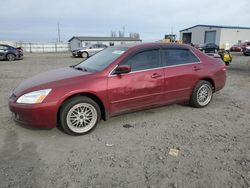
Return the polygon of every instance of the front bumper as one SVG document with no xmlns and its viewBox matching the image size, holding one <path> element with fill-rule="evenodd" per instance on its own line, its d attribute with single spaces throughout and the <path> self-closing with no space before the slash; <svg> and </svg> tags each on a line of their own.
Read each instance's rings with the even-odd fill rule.
<svg viewBox="0 0 250 188">
<path fill-rule="evenodd" d="M 14 102 L 13 100 L 9 99 L 9 108 L 13 115 L 14 120 L 20 123 L 31 127 L 42 128 L 52 128 L 56 127 L 57 123 L 57 113 L 56 102 L 45 103 L 35 104 L 19 104 Z"/>
<path fill-rule="evenodd" d="M 249 55 L 250 55 L 250 50 L 248 49 L 247 48 L 244 52 L 244 54 Z"/>
<path fill-rule="evenodd" d="M 73 57 L 81 57 L 81 52 L 77 51 L 73 51 L 72 54 Z"/>
</svg>

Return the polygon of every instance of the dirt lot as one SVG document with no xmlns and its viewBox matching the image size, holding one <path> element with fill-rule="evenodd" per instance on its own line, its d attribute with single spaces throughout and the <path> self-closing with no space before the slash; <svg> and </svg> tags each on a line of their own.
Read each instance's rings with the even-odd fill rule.
<svg viewBox="0 0 250 188">
<path fill-rule="evenodd" d="M 14 123 L 8 108 L 7 99 L 13 88 L 24 79 L 43 71 L 71 65 L 82 60 L 71 58 L 68 53 L 62 54 L 26 54 L 23 60 L 14 62 L 0 61 L 0 187 L 88 187 L 134 187 L 188 187 L 192 188 L 199 187 L 242 187 L 246 188 L 250 187 L 250 58 L 235 54 L 232 65 L 228 67 L 228 78 L 226 86 L 223 90 L 215 94 L 212 102 L 205 109 L 197 109 L 182 105 L 174 105 L 115 117 L 106 122 L 102 121 L 96 129 L 88 135 L 77 137 L 69 136 L 57 129 L 47 130 L 31 130 Z M 169 155 L 170 148 L 178 149 L 179 153 L 177 157 Z"/>
</svg>

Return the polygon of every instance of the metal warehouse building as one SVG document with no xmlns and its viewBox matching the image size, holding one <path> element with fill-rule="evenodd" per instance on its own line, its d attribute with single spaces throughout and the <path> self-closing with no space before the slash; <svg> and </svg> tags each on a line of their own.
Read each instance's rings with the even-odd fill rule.
<svg viewBox="0 0 250 188">
<path fill-rule="evenodd" d="M 184 29 L 180 31 L 180 40 L 184 43 L 202 44 L 207 43 L 214 43 L 218 45 L 222 48 L 226 49 L 228 48 L 234 44 L 238 43 L 242 43 L 246 41 L 250 41 L 250 27 L 241 27 L 225 26 L 205 25 L 195 25 L 195 26 Z"/>
<path fill-rule="evenodd" d="M 110 46 L 122 44 L 132 43 L 137 42 L 141 42 L 142 40 L 140 39 L 128 37 L 92 37 L 78 36 L 74 36 L 69 40 L 70 48 L 71 50 L 76 48 L 83 47 L 89 44 L 96 44 L 96 43 L 100 44 L 104 44 Z"/>
</svg>

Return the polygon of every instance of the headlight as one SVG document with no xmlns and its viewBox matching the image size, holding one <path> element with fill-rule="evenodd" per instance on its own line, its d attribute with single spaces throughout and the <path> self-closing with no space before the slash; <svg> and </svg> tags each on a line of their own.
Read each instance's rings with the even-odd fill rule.
<svg viewBox="0 0 250 188">
<path fill-rule="evenodd" d="M 19 99 L 15 102 L 19 103 L 30 104 L 34 104 L 41 103 L 46 97 L 49 93 L 50 93 L 51 89 L 43 89 L 45 90 L 40 90 L 28 93 L 25 94 L 18 98 Z"/>
</svg>

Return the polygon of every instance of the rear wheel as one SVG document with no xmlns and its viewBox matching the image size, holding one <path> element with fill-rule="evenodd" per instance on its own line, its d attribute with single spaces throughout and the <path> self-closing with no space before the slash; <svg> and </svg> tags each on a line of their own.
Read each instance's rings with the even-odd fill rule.
<svg viewBox="0 0 250 188">
<path fill-rule="evenodd" d="M 7 54 L 6 58 L 7 58 L 8 61 L 14 61 L 15 59 L 15 55 L 13 54 Z"/>
<path fill-rule="evenodd" d="M 204 80 L 200 80 L 196 85 L 193 91 L 192 95 L 190 99 L 190 104 L 195 107 L 200 108 L 202 108 L 206 106 L 211 102 L 213 94 L 213 89 L 211 84 L 210 83 L 210 82 Z"/>
<path fill-rule="evenodd" d="M 90 98 L 81 96 L 82 97 L 76 97 L 69 100 L 64 104 L 60 113 L 60 119 L 61 125 L 63 129 L 67 134 L 72 135 L 82 135 L 87 133 L 94 129 L 99 121 L 101 116 L 100 108 L 96 102 Z"/>
</svg>

